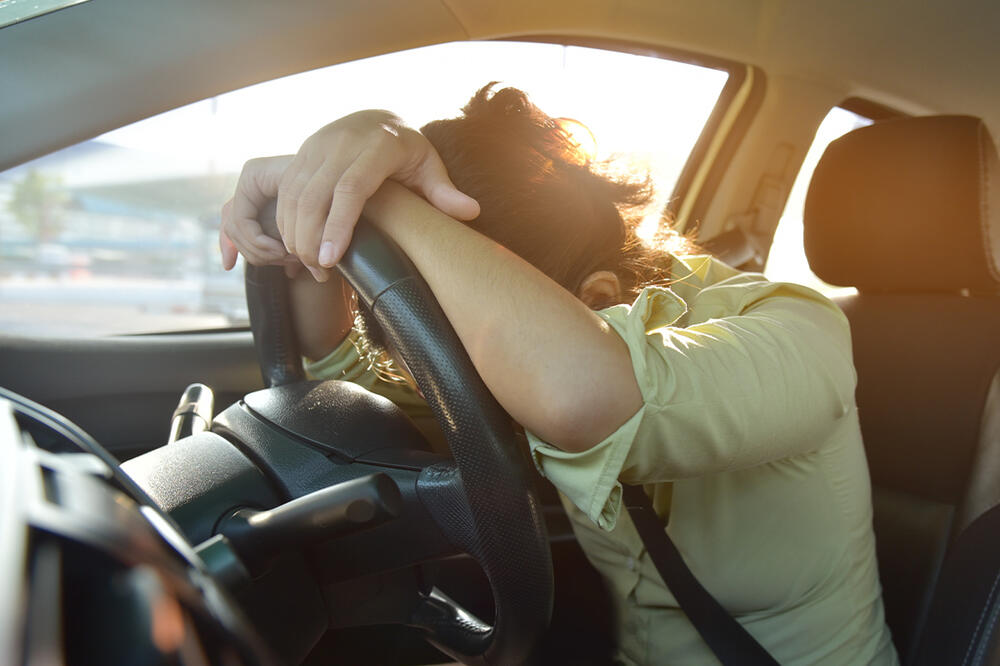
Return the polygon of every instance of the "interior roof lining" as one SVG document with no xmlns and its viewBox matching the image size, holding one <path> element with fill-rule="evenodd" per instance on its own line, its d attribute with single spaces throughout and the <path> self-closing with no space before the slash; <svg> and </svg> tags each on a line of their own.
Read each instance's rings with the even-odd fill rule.
<svg viewBox="0 0 1000 666">
<path fill-rule="evenodd" d="M 0 169 L 182 104 L 275 77 L 380 53 L 444 41 L 552 35 L 649 45 L 649 49 L 679 49 L 760 66 L 769 77 L 801 78 L 909 111 L 916 107 L 980 115 L 994 129 L 1000 120 L 997 87 L 970 84 L 988 80 L 1000 57 L 1000 44 L 990 26 L 1000 25 L 1000 3 L 982 0 L 964 4 L 960 13 L 946 0 L 930 0 L 919 7 L 901 0 L 887 0 L 876 8 L 866 0 L 844 0 L 831 7 L 819 0 L 781 3 L 764 0 L 705 0 L 696 7 L 653 0 L 551 0 L 545 3 L 517 0 L 496 4 L 465 0 L 345 0 L 335 3 L 313 0 L 276 5 L 265 0 L 215 3 L 175 0 L 169 3 L 135 3 L 128 0 L 101 0 L 5 28 L 0 43 L 0 61 L 18 64 L 0 71 L 0 86 L 13 93 L 0 97 L 0 126 L 19 128 L 0 143 Z"/>
</svg>

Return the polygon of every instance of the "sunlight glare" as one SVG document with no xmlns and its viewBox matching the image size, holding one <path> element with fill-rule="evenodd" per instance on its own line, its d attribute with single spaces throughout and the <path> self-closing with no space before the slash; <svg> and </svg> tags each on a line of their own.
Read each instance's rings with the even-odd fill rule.
<svg viewBox="0 0 1000 666">
<path fill-rule="evenodd" d="M 456 116 L 475 91 L 491 81 L 520 88 L 550 116 L 574 118 L 597 138 L 593 154 L 599 161 L 626 154 L 632 167 L 650 171 L 661 198 L 665 202 L 727 78 L 726 72 L 651 57 L 587 48 L 538 43 L 496 42 L 457 42 L 431 46 L 345 63 L 255 85 L 168 112 L 103 135 L 97 140 L 155 154 L 186 158 L 192 171 L 216 173 L 237 172 L 251 157 L 294 153 L 308 136 L 330 121 L 363 108 L 387 108 L 416 128 L 432 120 Z"/>
<path fill-rule="evenodd" d="M 597 143 L 596 138 L 593 133 L 586 125 L 572 118 L 557 118 L 555 121 L 561 130 L 566 133 L 575 145 L 586 162 L 591 162 L 597 158 Z"/>
<path fill-rule="evenodd" d="M 840 107 L 835 107 L 827 115 L 817 130 L 813 141 L 804 159 L 792 188 L 775 232 L 764 273 L 771 281 L 783 281 L 806 285 L 829 296 L 850 291 L 828 285 L 817 277 L 811 270 L 804 249 L 804 235 L 803 220 L 805 201 L 812 175 L 825 150 L 830 143 L 851 130 L 870 124 L 869 120 Z"/>
</svg>

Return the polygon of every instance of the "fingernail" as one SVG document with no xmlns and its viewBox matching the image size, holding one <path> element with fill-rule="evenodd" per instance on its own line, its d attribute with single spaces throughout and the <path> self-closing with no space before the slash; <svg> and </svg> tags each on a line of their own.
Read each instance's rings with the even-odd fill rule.
<svg viewBox="0 0 1000 666">
<path fill-rule="evenodd" d="M 334 244 L 330 241 L 324 241 L 321 245 L 318 257 L 318 260 L 321 265 L 325 267 L 332 267 L 335 262 L 335 251 Z"/>
</svg>

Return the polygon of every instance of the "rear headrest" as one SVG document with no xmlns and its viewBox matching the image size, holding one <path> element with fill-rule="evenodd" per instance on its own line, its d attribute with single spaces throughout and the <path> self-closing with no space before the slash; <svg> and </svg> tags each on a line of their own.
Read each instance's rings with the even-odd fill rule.
<svg viewBox="0 0 1000 666">
<path fill-rule="evenodd" d="M 804 216 L 805 248 L 809 263 L 816 275 L 832 284 L 857 287 L 861 291 L 951 291 L 962 290 L 994 292 L 1000 290 L 1000 175 L 996 148 L 982 120 L 966 116 L 928 116 L 885 121 L 851 132 L 830 144 L 814 172 L 806 200 Z"/>
</svg>

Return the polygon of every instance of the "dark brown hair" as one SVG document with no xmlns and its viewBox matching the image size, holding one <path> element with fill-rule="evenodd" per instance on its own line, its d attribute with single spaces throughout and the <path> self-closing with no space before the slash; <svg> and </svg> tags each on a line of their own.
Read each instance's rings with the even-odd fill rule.
<svg viewBox="0 0 1000 666">
<path fill-rule="evenodd" d="M 669 254 L 659 245 L 640 240 L 635 231 L 654 193 L 648 176 L 640 178 L 612 174 L 612 164 L 590 161 L 563 126 L 531 103 L 523 92 L 512 87 L 494 91 L 495 82 L 482 87 L 465 106 L 461 117 L 431 122 L 420 129 L 441 156 L 456 187 L 481 203 L 481 215 L 469 225 L 521 256 L 574 294 L 584 277 L 597 270 L 614 271 L 621 283 L 624 295 L 630 302 L 641 286 L 666 280 L 669 272 Z"/>
<path fill-rule="evenodd" d="M 695 249 L 692 242 L 661 224 L 664 229 L 651 242 L 640 239 L 635 232 L 654 194 L 649 177 L 638 178 L 614 174 L 612 164 L 590 161 L 563 125 L 534 106 L 522 91 L 510 87 L 493 92 L 494 82 L 482 87 L 462 110 L 463 116 L 431 122 L 420 129 L 440 155 L 455 186 L 479 202 L 482 213 L 469 225 L 522 257 L 569 291 L 576 293 L 583 279 L 595 271 L 610 270 L 618 276 L 624 298 L 630 302 L 642 287 L 669 280 L 670 250 L 684 252 Z M 367 340 L 365 354 L 385 378 L 394 377 L 384 351 L 384 335 L 370 314 L 360 306 L 356 325 Z"/>
</svg>

